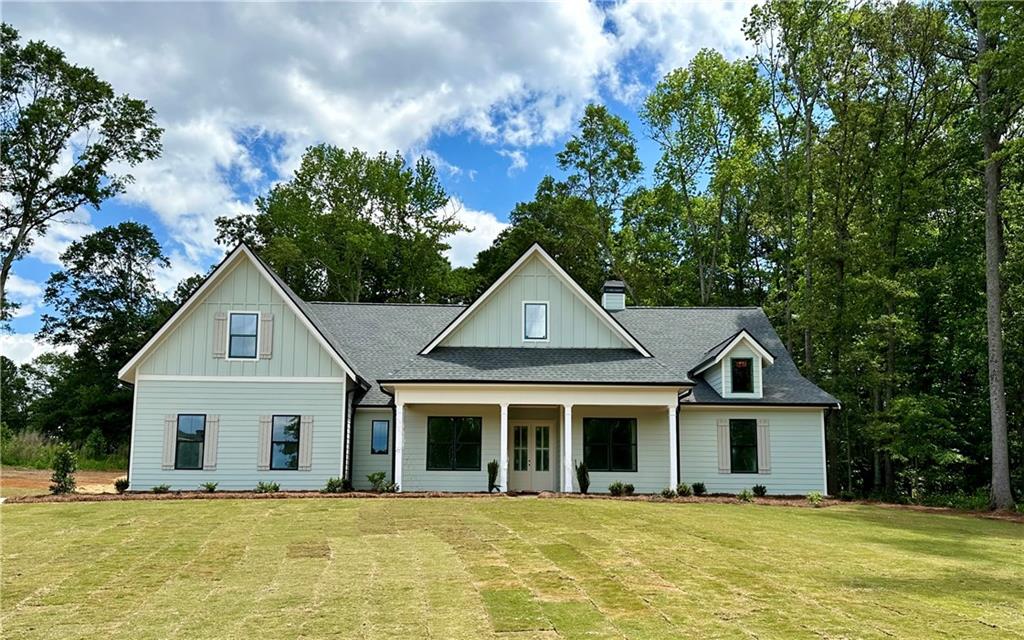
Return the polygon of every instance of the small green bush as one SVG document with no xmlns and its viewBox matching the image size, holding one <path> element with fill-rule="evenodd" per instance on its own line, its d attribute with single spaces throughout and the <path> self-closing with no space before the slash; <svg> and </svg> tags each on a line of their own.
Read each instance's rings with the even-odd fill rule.
<svg viewBox="0 0 1024 640">
<path fill-rule="evenodd" d="M 590 481 L 589 472 L 587 465 L 583 461 L 575 463 L 575 470 L 580 491 L 583 494 L 587 494 L 591 483 Z"/>
<path fill-rule="evenodd" d="M 823 496 L 821 492 L 817 491 L 812 491 L 807 494 L 806 498 L 814 507 L 820 506 L 823 502 Z"/>
<path fill-rule="evenodd" d="M 351 484 L 347 479 L 345 479 L 338 477 L 332 477 L 327 480 L 325 486 L 321 491 L 324 493 L 342 493 L 352 491 Z"/>
<path fill-rule="evenodd" d="M 758 497 L 765 497 L 768 493 L 766 485 L 758 484 L 753 486 L 753 494 Z"/>
<path fill-rule="evenodd" d="M 378 471 L 367 475 L 367 480 L 370 482 L 372 490 L 379 492 L 384 492 L 386 485 L 386 472 L 382 471 Z"/>
<path fill-rule="evenodd" d="M 117 493 L 122 494 L 126 492 L 129 487 L 129 481 L 127 477 L 122 477 L 114 480 L 113 485 Z"/>
<path fill-rule="evenodd" d="M 748 489 L 742 489 L 737 495 L 737 499 L 741 502 L 747 503 L 753 501 L 754 494 Z"/>
<path fill-rule="evenodd" d="M 273 482 L 259 481 L 254 491 L 257 493 L 274 493 L 279 491 L 280 487 L 278 483 Z"/>
<path fill-rule="evenodd" d="M 500 491 L 501 487 L 497 483 L 497 478 L 499 470 L 499 465 L 498 460 L 493 460 L 487 463 L 488 479 L 488 493 L 492 493 L 496 490 Z"/>
<path fill-rule="evenodd" d="M 707 492 L 705 484 L 702 482 L 695 482 L 692 486 L 693 496 L 701 496 L 706 495 Z"/>
<path fill-rule="evenodd" d="M 693 490 L 690 485 L 684 483 L 680 483 L 676 489 L 678 496 L 683 497 L 689 497 L 693 494 Z"/>
<path fill-rule="evenodd" d="M 839 494 L 839 499 L 846 502 L 852 501 L 856 498 L 856 494 L 852 491 L 848 489 L 842 489 Z"/>
<path fill-rule="evenodd" d="M 667 487 L 661 490 L 661 496 L 666 499 L 671 499 L 677 496 L 676 490 L 669 487 Z"/>
<path fill-rule="evenodd" d="M 155 494 L 167 494 L 170 490 L 170 485 L 166 484 L 161 484 L 152 487 L 151 491 Z"/>
<path fill-rule="evenodd" d="M 619 481 L 615 481 L 608 486 L 608 491 L 610 495 L 615 496 L 622 496 L 624 492 L 624 484 Z"/>
<path fill-rule="evenodd" d="M 72 493 L 76 487 L 76 482 L 74 476 L 77 469 L 77 456 L 70 446 L 66 445 L 62 445 L 57 451 L 53 461 L 53 472 L 51 479 L 50 491 L 54 494 L 63 494 Z"/>
<path fill-rule="evenodd" d="M 627 483 L 623 485 L 623 494 L 626 496 L 630 496 L 634 495 L 635 489 L 633 484 Z"/>
<path fill-rule="evenodd" d="M 208 493 L 214 493 L 218 486 L 218 482 L 205 482 L 200 484 L 200 488 L 204 491 Z"/>
</svg>

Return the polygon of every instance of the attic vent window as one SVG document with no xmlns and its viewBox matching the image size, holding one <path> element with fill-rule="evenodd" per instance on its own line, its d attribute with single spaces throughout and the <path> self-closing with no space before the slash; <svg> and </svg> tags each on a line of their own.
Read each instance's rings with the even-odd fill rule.
<svg viewBox="0 0 1024 640">
<path fill-rule="evenodd" d="M 524 331 L 523 335 L 525 340 L 530 341 L 544 341 L 548 340 L 548 303 L 544 302 L 524 302 L 524 319 L 523 323 Z"/>
<path fill-rule="evenodd" d="M 234 359 L 257 359 L 257 344 L 259 317 L 259 313 L 229 313 L 229 344 L 228 357 Z"/>
<path fill-rule="evenodd" d="M 754 391 L 753 386 L 753 360 L 750 358 L 731 358 L 731 377 L 732 383 L 731 387 L 733 393 L 751 393 Z"/>
</svg>

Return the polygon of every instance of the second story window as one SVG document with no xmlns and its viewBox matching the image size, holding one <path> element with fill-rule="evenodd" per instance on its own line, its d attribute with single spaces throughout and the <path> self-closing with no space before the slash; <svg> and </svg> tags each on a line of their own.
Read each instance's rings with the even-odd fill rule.
<svg viewBox="0 0 1024 640">
<path fill-rule="evenodd" d="M 734 393 L 751 393 L 754 391 L 753 384 L 753 360 L 750 358 L 731 358 L 731 391 Z"/>
<path fill-rule="evenodd" d="M 228 358 L 255 359 L 257 355 L 257 339 L 259 319 L 259 313 L 230 313 L 229 318 Z"/>
<path fill-rule="evenodd" d="M 525 302 L 523 306 L 523 339 L 527 341 L 543 341 L 548 339 L 548 304 L 545 302 Z"/>
</svg>

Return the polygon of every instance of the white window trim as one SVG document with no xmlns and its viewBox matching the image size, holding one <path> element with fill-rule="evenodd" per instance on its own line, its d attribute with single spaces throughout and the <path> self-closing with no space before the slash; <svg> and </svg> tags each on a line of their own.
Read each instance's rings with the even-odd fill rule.
<svg viewBox="0 0 1024 640">
<path fill-rule="evenodd" d="M 231 310 L 227 312 L 225 351 L 225 361 L 250 362 L 255 362 L 259 361 L 262 316 L 262 312 L 250 310 Z M 231 321 L 232 315 L 257 315 L 256 328 L 256 342 L 255 355 L 252 357 L 231 357 Z"/>
<path fill-rule="evenodd" d="M 550 342 L 551 334 L 550 309 L 550 305 L 549 301 L 530 300 L 523 300 L 521 308 L 521 336 L 522 342 L 529 343 L 546 343 Z M 526 309 L 527 305 L 537 305 L 537 304 L 545 306 L 545 338 L 530 338 L 526 337 Z"/>
</svg>

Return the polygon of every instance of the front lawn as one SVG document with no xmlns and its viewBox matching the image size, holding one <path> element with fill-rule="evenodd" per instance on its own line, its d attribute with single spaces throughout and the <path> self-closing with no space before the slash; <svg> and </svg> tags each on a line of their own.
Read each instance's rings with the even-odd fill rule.
<svg viewBox="0 0 1024 640">
<path fill-rule="evenodd" d="M 0 625 L 9 638 L 422 638 L 512 637 L 517 638 L 834 637 L 1018 637 L 1024 633 L 1024 525 L 1008 522 L 853 505 L 816 509 L 730 504 L 683 504 L 563 499 L 453 498 L 447 499 L 253 500 L 126 502 L 2 505 L 3 562 Z"/>
</svg>

